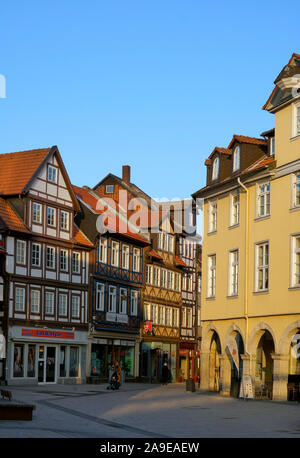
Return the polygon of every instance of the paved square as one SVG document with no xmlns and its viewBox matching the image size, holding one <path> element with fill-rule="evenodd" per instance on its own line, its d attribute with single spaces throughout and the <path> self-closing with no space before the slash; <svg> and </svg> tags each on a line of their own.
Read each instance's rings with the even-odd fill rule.
<svg viewBox="0 0 300 458">
<path fill-rule="evenodd" d="M 213 393 L 186 393 L 184 384 L 177 384 L 165 386 L 133 383 L 123 385 L 119 391 L 107 391 L 105 385 L 45 385 L 22 387 L 6 387 L 12 391 L 14 400 L 36 404 L 32 422 L 8 421 L 0 421 L 0 438 L 42 437 L 97 438 L 122 438 L 131 437 L 156 438 L 247 437 L 300 437 L 300 405 L 296 403 L 279 403 L 270 401 L 252 400 L 248 401 L 223 397 Z"/>
</svg>

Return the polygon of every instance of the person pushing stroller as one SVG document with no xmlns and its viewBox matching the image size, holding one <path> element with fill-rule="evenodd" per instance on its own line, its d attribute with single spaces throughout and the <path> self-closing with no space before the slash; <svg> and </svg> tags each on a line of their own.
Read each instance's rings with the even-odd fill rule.
<svg viewBox="0 0 300 458">
<path fill-rule="evenodd" d="M 117 390 L 120 388 L 121 382 L 121 371 L 117 364 L 114 369 L 114 371 L 111 377 L 111 379 L 107 388 L 108 389 Z"/>
</svg>

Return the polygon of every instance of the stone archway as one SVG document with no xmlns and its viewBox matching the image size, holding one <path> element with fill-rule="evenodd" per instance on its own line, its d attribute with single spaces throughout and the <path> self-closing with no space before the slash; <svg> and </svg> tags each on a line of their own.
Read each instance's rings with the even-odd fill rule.
<svg viewBox="0 0 300 458">
<path fill-rule="evenodd" d="M 290 324 L 286 329 L 282 335 L 279 343 L 278 368 L 278 396 L 282 399 L 294 401 L 300 401 L 300 319 Z"/>
<path fill-rule="evenodd" d="M 241 382 L 243 374 L 243 361 L 242 357 L 244 356 L 244 342 L 240 328 L 234 324 L 232 324 L 229 329 L 226 336 L 224 345 L 225 351 L 225 356 L 223 376 L 223 380 L 224 390 L 226 390 L 228 395 L 235 397 L 239 397 L 240 387 Z"/>
<path fill-rule="evenodd" d="M 273 338 L 271 334 L 268 330 L 265 330 L 261 336 L 258 342 L 256 350 L 255 371 L 255 397 L 264 397 L 272 399 L 273 393 L 274 367 L 273 360 L 273 355 L 275 351 L 275 346 Z"/>
<path fill-rule="evenodd" d="M 214 391 L 219 392 L 220 390 L 220 366 L 221 346 L 220 339 L 217 333 L 214 331 L 211 341 L 209 357 L 209 387 L 210 391 Z"/>
<path fill-rule="evenodd" d="M 200 366 L 201 364 L 200 373 L 200 389 L 203 391 L 208 391 L 210 390 L 215 391 L 219 384 L 218 375 L 220 372 L 220 368 L 221 342 L 219 337 L 219 333 L 216 327 L 210 322 L 204 330 L 202 340 L 201 347 Z"/>
</svg>

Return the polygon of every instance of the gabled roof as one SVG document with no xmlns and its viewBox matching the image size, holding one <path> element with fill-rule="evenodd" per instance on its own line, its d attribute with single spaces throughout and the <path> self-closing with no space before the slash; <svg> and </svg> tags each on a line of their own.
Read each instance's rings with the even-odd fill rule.
<svg viewBox="0 0 300 458">
<path fill-rule="evenodd" d="M 228 147 L 228 148 L 232 148 L 232 147 L 235 142 L 236 141 L 240 143 L 245 143 L 257 145 L 267 145 L 267 144 L 266 140 L 261 138 L 251 137 L 247 136 L 239 135 L 234 134 L 232 139 Z"/>
<path fill-rule="evenodd" d="M 262 156 L 262 157 L 252 164 L 249 167 L 242 171 L 242 174 L 246 174 L 255 170 L 257 170 L 275 161 L 275 159 L 276 158 L 265 155 Z"/>
<path fill-rule="evenodd" d="M 30 231 L 16 214 L 6 200 L 2 198 L 0 198 L 0 220 L 1 226 L 5 229 L 26 233 L 30 234 Z"/>
<path fill-rule="evenodd" d="M 72 242 L 76 244 L 82 245 L 93 248 L 94 246 L 93 244 L 74 223 L 73 225 L 73 237 Z"/>
<path fill-rule="evenodd" d="M 263 110 L 272 111 L 284 103 L 289 101 L 293 99 L 292 91 L 292 87 L 288 88 L 282 88 L 278 87 L 281 86 L 280 82 L 285 79 L 291 78 L 296 75 L 300 74 L 300 54 L 293 53 L 288 63 L 282 70 L 277 77 L 274 82 L 275 86 L 266 102 L 262 108 Z"/>
<path fill-rule="evenodd" d="M 24 195 L 29 191 L 30 187 L 42 169 L 53 154 L 56 154 L 56 158 L 67 185 L 76 211 L 81 210 L 73 190 L 66 170 L 59 152 L 57 146 L 52 146 L 51 148 L 47 148 L 24 151 L 4 154 L 0 154 L 0 196 Z"/>
</svg>

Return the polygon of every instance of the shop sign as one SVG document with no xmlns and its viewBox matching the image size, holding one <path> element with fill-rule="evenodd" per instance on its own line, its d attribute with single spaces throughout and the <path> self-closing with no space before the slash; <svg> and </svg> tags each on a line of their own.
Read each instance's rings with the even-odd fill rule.
<svg viewBox="0 0 300 458">
<path fill-rule="evenodd" d="M 253 387 L 252 380 L 251 376 L 247 375 L 242 376 L 242 380 L 240 388 L 240 392 L 239 396 L 240 398 L 253 399 Z"/>
<path fill-rule="evenodd" d="M 107 339 L 94 339 L 93 342 L 94 343 L 101 345 L 106 345 L 107 343 Z"/>
<path fill-rule="evenodd" d="M 121 346 L 135 346 L 135 342 L 133 341 L 131 341 L 121 340 Z"/>
<path fill-rule="evenodd" d="M 187 350 L 184 350 L 180 349 L 179 351 L 179 355 L 182 356 L 186 356 L 187 352 Z"/>
<path fill-rule="evenodd" d="M 22 332 L 22 336 L 27 337 L 45 338 L 58 339 L 62 339 L 73 340 L 75 336 L 75 332 L 59 331 L 54 331 L 35 329 L 24 329 L 23 327 Z"/>
<path fill-rule="evenodd" d="M 116 346 L 120 346 L 121 345 L 121 341 L 119 340 L 113 340 L 113 344 Z"/>
<path fill-rule="evenodd" d="M 144 331 L 147 333 L 151 333 L 152 331 L 152 323 L 149 321 L 147 321 L 144 325 Z"/>
<path fill-rule="evenodd" d="M 128 323 L 128 315 L 121 314 L 117 314 L 117 322 L 126 323 Z"/>
</svg>

